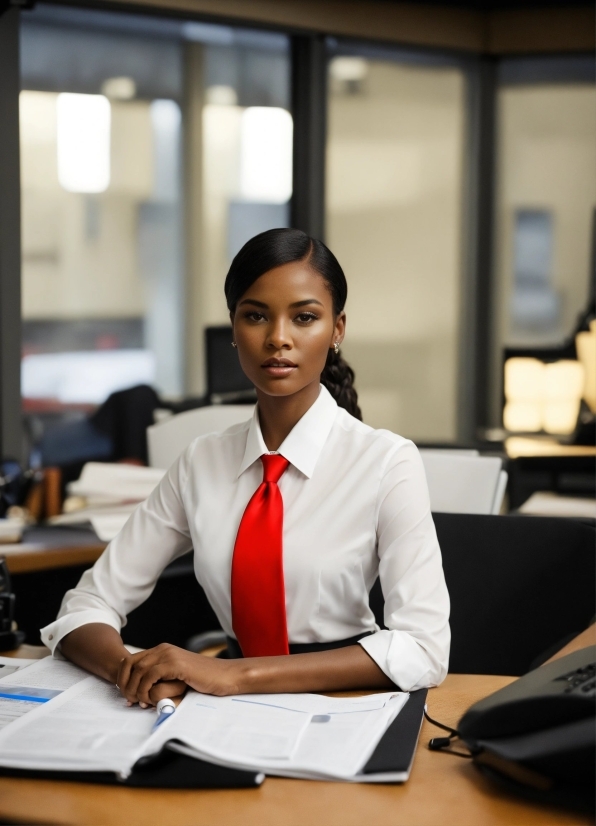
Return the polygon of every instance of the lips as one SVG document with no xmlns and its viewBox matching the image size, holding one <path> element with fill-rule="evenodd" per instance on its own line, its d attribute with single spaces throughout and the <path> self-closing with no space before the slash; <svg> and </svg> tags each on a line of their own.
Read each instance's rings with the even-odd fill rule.
<svg viewBox="0 0 596 826">
<path fill-rule="evenodd" d="M 264 368 L 269 367 L 296 367 L 297 365 L 289 360 L 284 358 L 280 359 L 274 358 L 270 358 L 264 362 L 261 366 Z"/>
<path fill-rule="evenodd" d="M 272 377 L 277 378 L 283 378 L 291 374 L 297 367 L 297 365 L 289 360 L 284 358 L 269 358 L 260 367 Z"/>
</svg>

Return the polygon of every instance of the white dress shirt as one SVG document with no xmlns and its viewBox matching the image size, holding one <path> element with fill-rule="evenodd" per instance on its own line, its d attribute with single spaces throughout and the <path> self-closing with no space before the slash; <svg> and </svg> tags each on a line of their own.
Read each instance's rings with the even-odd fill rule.
<svg viewBox="0 0 596 826">
<path fill-rule="evenodd" d="M 278 484 L 284 501 L 283 556 L 288 635 L 291 643 L 330 642 L 373 631 L 359 643 L 388 677 L 404 691 L 439 684 L 446 675 L 450 643 L 449 602 L 422 462 L 414 443 L 388 431 L 370 428 L 341 409 L 323 386 L 316 401 L 289 434 L 278 450 L 291 463 Z M 162 571 L 171 561 L 193 549 L 195 574 L 227 635 L 233 636 L 230 593 L 232 555 L 238 527 L 248 501 L 263 479 L 261 455 L 267 453 L 256 410 L 250 421 L 193 440 L 146 501 L 141 503 L 96 563 L 65 596 L 57 620 L 41 630 L 42 641 L 53 651 L 66 634 L 87 623 L 106 623 L 120 632 L 128 614 L 149 597 Z M 385 630 L 379 630 L 369 606 L 369 591 L 379 574 L 385 599 Z"/>
</svg>

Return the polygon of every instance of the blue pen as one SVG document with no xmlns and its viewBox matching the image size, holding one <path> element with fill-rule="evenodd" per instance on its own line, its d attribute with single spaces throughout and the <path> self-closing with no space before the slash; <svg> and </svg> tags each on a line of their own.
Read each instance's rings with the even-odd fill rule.
<svg viewBox="0 0 596 826">
<path fill-rule="evenodd" d="M 153 732 L 167 719 L 175 712 L 176 708 L 174 703 L 171 699 L 165 698 L 159 701 L 156 708 L 158 716 L 151 731 Z"/>
</svg>

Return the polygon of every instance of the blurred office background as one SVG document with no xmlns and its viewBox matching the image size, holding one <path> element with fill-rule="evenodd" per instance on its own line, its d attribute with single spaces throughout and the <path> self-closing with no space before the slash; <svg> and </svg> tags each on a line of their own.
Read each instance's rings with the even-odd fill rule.
<svg viewBox="0 0 596 826">
<path fill-rule="evenodd" d="M 306 36 L 294 26 L 193 16 L 120 12 L 41 3 L 19 13 L 22 306 L 20 383 L 28 451 L 49 422 L 81 421 L 116 391 L 149 384 L 166 404 L 209 401 L 204 330 L 228 324 L 222 285 L 230 260 L 249 237 L 271 227 L 298 225 L 324 238 L 346 270 L 350 291 L 345 356 L 354 367 L 365 421 L 426 443 L 471 443 L 503 427 L 505 353 L 559 347 L 577 332 L 577 319 L 593 302 L 594 209 L 596 204 L 596 91 L 593 58 L 584 40 L 559 41 L 551 24 L 551 47 L 519 42 L 485 54 L 462 37 L 460 47 L 439 32 L 446 13 L 463 10 L 429 7 L 420 36 L 346 37 L 333 29 Z M 489 13 L 488 5 L 470 3 L 466 15 Z"/>
<path fill-rule="evenodd" d="M 18 622 L 30 642 L 39 642 L 38 629 L 54 618 L 61 599 L 154 485 L 175 456 L 196 434 L 249 418 L 255 391 L 239 369 L 222 288 L 230 261 L 246 240 L 269 227 L 294 226 L 326 241 L 345 269 L 349 285 L 344 355 L 354 368 L 365 423 L 409 436 L 422 448 L 433 512 L 482 515 L 487 538 L 531 531 L 539 546 L 549 529 L 505 513 L 563 516 L 595 522 L 594 419 L 596 412 L 596 109 L 594 5 L 580 0 L 340 0 L 131 0 L 0 1 L 0 526 L 19 531 L 26 543 L 59 549 L 57 562 L 11 549 Z M 188 644 L 189 635 L 218 627 L 187 557 L 165 570 L 151 599 L 131 615 L 126 641 L 136 645 Z M 473 557 L 487 559 L 492 551 L 480 538 Z M 552 532 L 565 557 L 574 541 Z M 508 582 L 520 592 L 515 571 Z"/>
</svg>

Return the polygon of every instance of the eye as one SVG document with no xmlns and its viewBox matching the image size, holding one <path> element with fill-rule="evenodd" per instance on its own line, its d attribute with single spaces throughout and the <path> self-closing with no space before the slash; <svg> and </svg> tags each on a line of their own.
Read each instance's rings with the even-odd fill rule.
<svg viewBox="0 0 596 826">
<path fill-rule="evenodd" d="M 255 322 L 259 322 L 265 318 L 263 314 L 255 310 L 249 311 L 244 314 L 244 317 L 248 320 Z"/>
<path fill-rule="evenodd" d="M 318 317 L 315 313 L 311 312 L 302 312 L 296 317 L 296 321 L 302 324 L 308 324 L 318 319 Z"/>
</svg>

